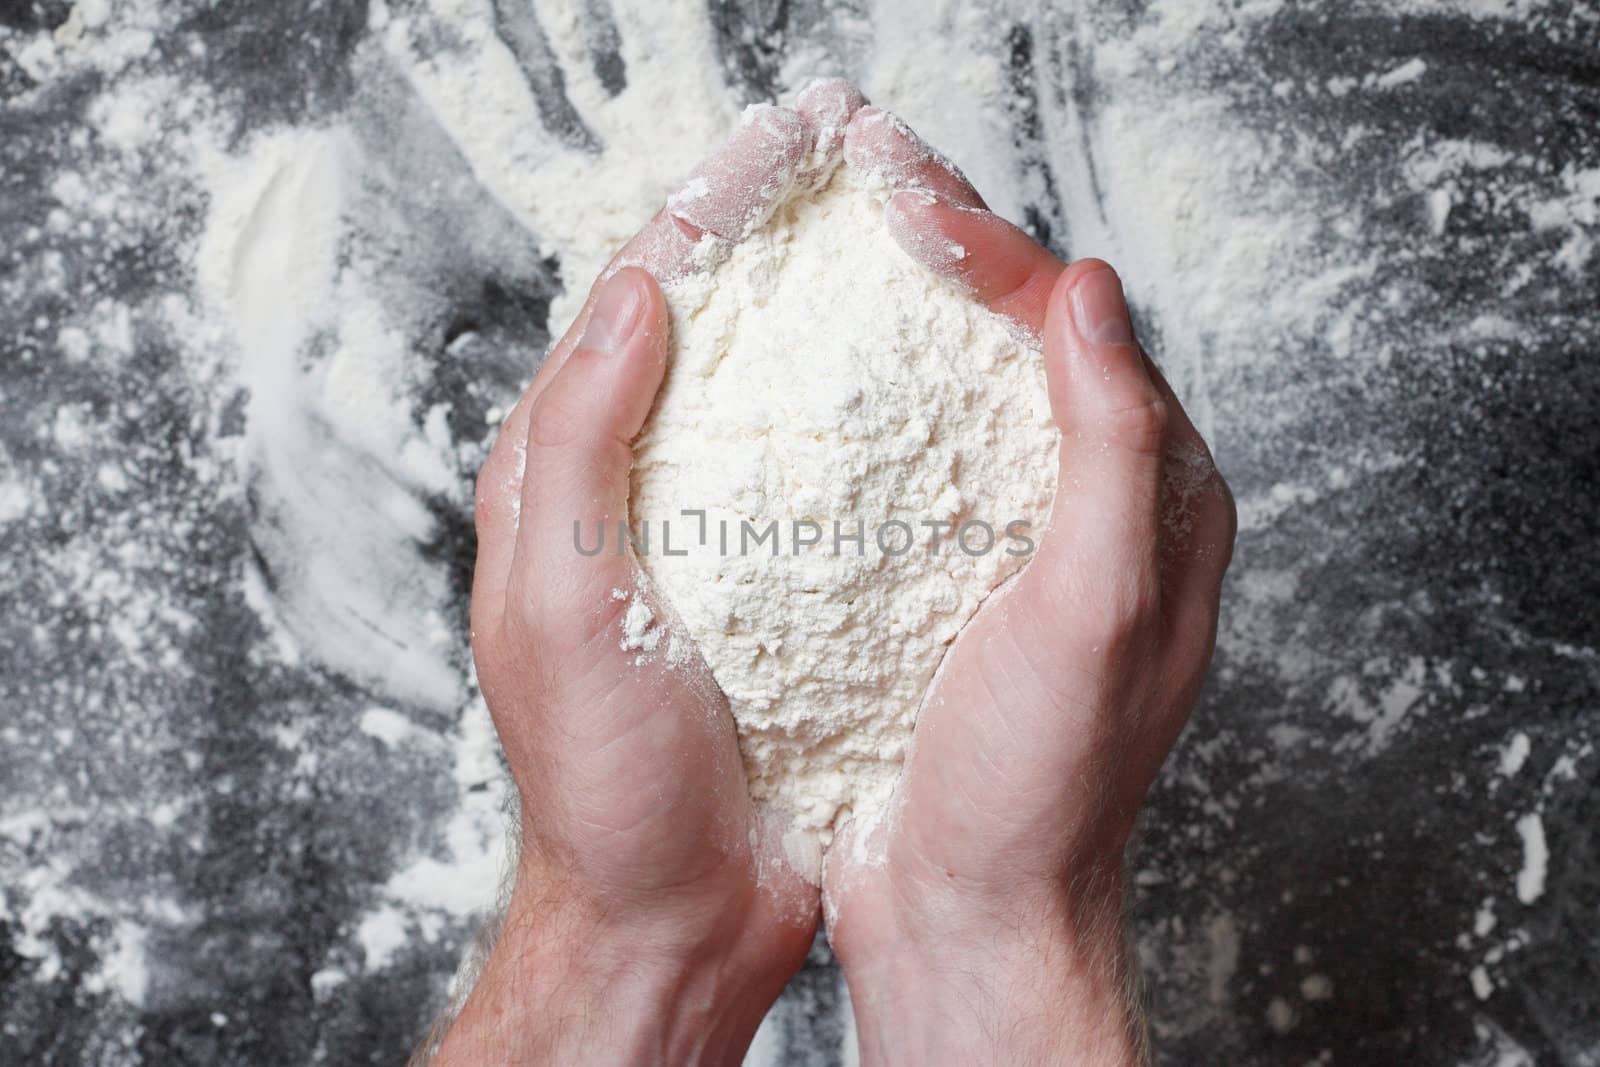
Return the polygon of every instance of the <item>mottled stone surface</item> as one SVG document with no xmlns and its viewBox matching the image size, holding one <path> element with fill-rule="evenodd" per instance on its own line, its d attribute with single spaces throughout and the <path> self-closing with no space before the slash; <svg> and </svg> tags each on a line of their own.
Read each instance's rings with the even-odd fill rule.
<svg viewBox="0 0 1600 1067">
<path fill-rule="evenodd" d="M 495 421 L 548 340 L 550 301 L 580 279 L 482 185 L 481 175 L 375 46 L 376 7 L 341 1 L 134 4 L 102 21 L 99 5 L 20 0 L 0 6 L 0 930 L 0 1064 L 399 1063 L 427 1024 L 492 885 L 501 784 L 469 678 L 464 607 L 472 554 L 469 485 Z M 1600 12 L 1585 3 L 1124 2 L 1044 5 L 990 1 L 985 33 L 960 46 L 995 59 L 1007 82 L 993 133 L 1010 155 L 957 161 L 1010 182 L 996 204 L 1062 253 L 1101 253 L 1124 269 L 1143 330 L 1216 445 L 1243 519 L 1210 688 L 1153 796 L 1138 857 L 1135 913 L 1163 1064 L 1600 1065 L 1600 624 L 1600 369 Z M 333 282 L 350 310 L 297 341 L 284 382 L 313 382 L 369 321 L 393 337 L 384 371 L 427 463 L 373 448 L 357 408 L 297 401 L 263 424 L 265 379 L 227 355 L 243 344 L 196 293 L 218 172 L 194 162 L 195 143 L 242 155 L 278 130 L 339 129 L 360 176 L 339 214 Z M 797 65 L 865 78 L 903 3 L 673 1 L 712 38 L 729 100 L 760 100 L 792 87 Z M 617 46 L 633 31 L 620 2 L 502 2 L 493 21 L 553 136 L 579 153 L 603 150 L 541 26 L 578 11 L 596 81 L 613 95 L 633 87 Z M 848 1035 L 835 969 L 820 945 L 759 1043 L 762 1062 L 834 1064 Z M 397 0 L 382 10 L 434 28 L 415 47 L 447 55 L 460 44 L 422 0 Z M 965 90 L 954 78 L 890 105 L 931 122 Z"/>
</svg>

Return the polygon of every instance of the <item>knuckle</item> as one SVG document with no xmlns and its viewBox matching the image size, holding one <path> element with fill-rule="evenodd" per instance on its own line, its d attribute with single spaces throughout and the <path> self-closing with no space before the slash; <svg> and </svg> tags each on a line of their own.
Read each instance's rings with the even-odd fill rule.
<svg viewBox="0 0 1600 1067">
<path fill-rule="evenodd" d="M 1230 566 L 1234 554 L 1239 527 L 1239 520 L 1236 501 L 1229 485 L 1213 464 L 1199 504 L 1195 535 L 1197 547 L 1205 558 L 1213 561 L 1219 578 Z"/>
<path fill-rule="evenodd" d="M 1139 399 L 1109 410 L 1103 419 L 1108 438 L 1118 446 L 1141 455 L 1158 456 L 1162 454 L 1167 431 L 1171 418 L 1170 408 L 1166 401 L 1152 389 Z"/>
<path fill-rule="evenodd" d="M 506 497 L 511 487 L 496 463 L 488 462 L 480 470 L 474 486 L 474 512 L 475 522 L 480 532 L 493 525 L 498 507 Z"/>
<path fill-rule="evenodd" d="M 558 448 L 570 443 L 582 427 L 581 412 L 567 389 L 557 388 L 559 381 L 543 393 L 530 411 L 527 442 L 529 447 Z"/>
<path fill-rule="evenodd" d="M 475 481 L 473 497 L 475 527 L 480 537 L 492 534 L 509 521 L 512 502 L 521 495 L 526 443 L 503 433 L 502 437 L 482 466 Z"/>
<path fill-rule="evenodd" d="M 1225 547 L 1231 552 L 1237 537 L 1239 526 L 1238 512 L 1236 502 L 1230 486 L 1219 472 L 1216 476 L 1219 504 L 1224 522 L 1223 526 Z"/>
</svg>

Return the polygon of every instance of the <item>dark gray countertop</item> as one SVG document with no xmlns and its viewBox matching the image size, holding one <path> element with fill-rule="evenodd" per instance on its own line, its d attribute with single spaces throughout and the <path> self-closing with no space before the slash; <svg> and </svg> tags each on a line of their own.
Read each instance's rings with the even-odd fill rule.
<svg viewBox="0 0 1600 1067">
<path fill-rule="evenodd" d="M 548 338 L 550 301 L 585 278 L 503 193 L 435 101 L 422 108 L 380 40 L 404 22 L 424 57 L 463 48 L 450 2 L 131 2 L 102 21 L 101 5 L 12 0 L 0 15 L 0 1064 L 399 1063 L 428 1022 L 492 885 L 501 784 L 468 673 L 464 608 L 472 551 L 468 486 L 495 420 Z M 1007 82 L 989 138 L 1006 151 L 960 162 L 1003 187 L 996 204 L 1061 251 L 1102 253 L 1127 274 L 1142 328 L 1206 427 L 1241 504 L 1242 529 L 1209 689 L 1151 801 L 1138 855 L 1135 917 L 1163 1064 L 1600 1065 L 1600 625 L 1600 368 L 1600 10 L 1588 3 L 1126 0 L 1049 6 L 990 0 L 978 36 L 947 11 L 947 34 Z M 340 317 L 297 333 L 276 365 L 231 355 L 278 335 L 272 311 L 218 319 L 206 292 L 220 205 L 282 132 L 341 131 L 335 155 L 360 159 L 331 231 Z M 935 127 L 969 95 L 968 72 L 901 86 L 873 52 L 939 4 L 672 0 L 722 63 L 704 74 L 729 101 L 765 98 L 805 67 L 874 81 Z M 503 1 L 496 21 L 550 135 L 578 151 L 603 151 L 541 28 L 576 12 L 605 92 L 653 92 L 667 117 L 684 86 L 641 84 L 614 49 L 637 31 L 619 0 Z M 837 973 L 821 944 L 760 1039 L 760 1062 L 834 1064 L 847 1033 Z M 322 171 L 291 169 L 300 201 L 315 210 Z M 387 347 L 351 348 L 360 324 L 375 324 Z"/>
</svg>

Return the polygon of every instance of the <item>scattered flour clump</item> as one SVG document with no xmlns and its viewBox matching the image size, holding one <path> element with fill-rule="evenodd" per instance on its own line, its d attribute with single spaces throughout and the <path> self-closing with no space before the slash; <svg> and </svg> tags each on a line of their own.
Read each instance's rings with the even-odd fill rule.
<svg viewBox="0 0 1600 1067">
<path fill-rule="evenodd" d="M 1057 432 L 1050 416 L 1041 358 L 1005 322 L 907 258 L 884 228 L 883 193 L 842 168 L 820 190 L 794 196 L 711 272 L 668 286 L 675 352 L 657 407 L 636 444 L 629 516 L 653 538 L 640 563 L 700 649 L 731 702 L 753 796 L 777 804 L 825 844 L 843 813 L 881 810 L 904 758 L 918 705 L 949 643 L 991 590 L 1022 565 L 1047 522 L 1056 484 Z"/>
<path fill-rule="evenodd" d="M 635 596 L 626 610 L 623 621 L 623 635 L 618 645 L 625 651 L 638 650 L 653 651 L 659 643 L 662 630 L 654 625 L 654 614 L 641 597 Z"/>
</svg>

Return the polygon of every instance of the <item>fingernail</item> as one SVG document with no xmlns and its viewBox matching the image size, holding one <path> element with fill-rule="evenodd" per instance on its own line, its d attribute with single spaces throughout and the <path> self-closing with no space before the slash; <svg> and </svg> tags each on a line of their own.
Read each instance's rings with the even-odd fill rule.
<svg viewBox="0 0 1600 1067">
<path fill-rule="evenodd" d="M 1084 340 L 1101 345 L 1133 343 L 1134 337 L 1120 281 L 1113 270 L 1097 269 L 1079 278 L 1070 289 L 1071 312 L 1076 330 Z"/>
<path fill-rule="evenodd" d="M 576 347 L 613 355 L 623 347 L 636 330 L 645 304 L 643 293 L 635 280 L 625 272 L 617 272 L 602 285 L 588 322 Z"/>
</svg>

